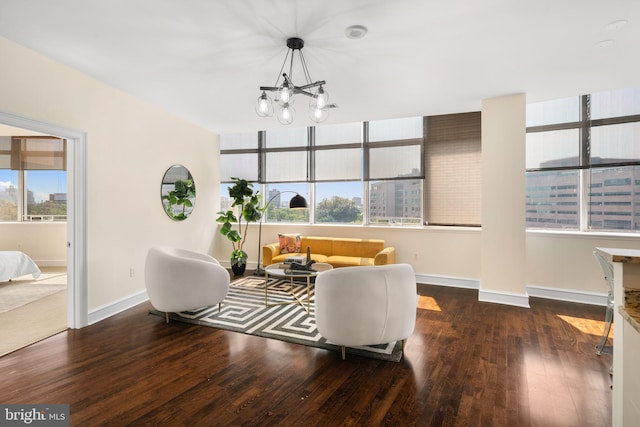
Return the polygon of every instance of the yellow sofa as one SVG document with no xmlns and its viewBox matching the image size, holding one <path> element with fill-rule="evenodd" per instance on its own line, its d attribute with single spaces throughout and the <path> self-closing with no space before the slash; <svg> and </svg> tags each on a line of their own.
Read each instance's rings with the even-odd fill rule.
<svg viewBox="0 0 640 427">
<path fill-rule="evenodd" d="M 318 262 L 328 263 L 335 267 L 362 266 L 395 264 L 395 247 L 384 247 L 384 240 L 368 239 L 300 236 L 300 253 L 286 253 L 282 254 L 279 241 L 262 246 L 263 266 L 283 262 L 287 257 L 296 256 L 305 256 L 309 246 L 312 260 Z"/>
</svg>

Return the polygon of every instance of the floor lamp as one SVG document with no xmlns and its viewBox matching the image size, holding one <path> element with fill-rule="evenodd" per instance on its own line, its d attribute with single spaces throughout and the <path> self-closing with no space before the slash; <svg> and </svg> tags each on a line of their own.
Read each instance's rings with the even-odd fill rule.
<svg viewBox="0 0 640 427">
<path fill-rule="evenodd" d="M 289 208 L 292 209 L 307 209 L 308 207 L 306 199 L 298 193 L 293 191 L 283 191 L 279 192 L 269 199 L 265 206 L 262 214 L 260 218 L 259 227 L 258 254 L 258 260 L 257 267 L 254 273 L 256 276 L 260 275 L 264 275 L 264 271 L 261 267 L 261 228 L 264 216 L 269 206 L 274 199 L 284 193 L 292 193 L 296 195 L 290 199 Z"/>
</svg>

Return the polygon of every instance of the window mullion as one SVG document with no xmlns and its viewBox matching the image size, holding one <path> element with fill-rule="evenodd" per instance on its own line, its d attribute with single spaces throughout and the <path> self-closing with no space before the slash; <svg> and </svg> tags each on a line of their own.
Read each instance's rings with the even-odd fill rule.
<svg viewBox="0 0 640 427">
<path fill-rule="evenodd" d="M 580 166 L 590 166 L 590 150 L 591 152 L 590 143 L 591 135 L 590 120 L 591 116 L 590 109 L 590 95 L 585 95 L 581 97 L 581 111 L 580 132 L 581 138 Z"/>
<path fill-rule="evenodd" d="M 28 195 L 27 182 L 26 171 L 20 170 L 18 173 L 18 190 L 17 217 L 17 221 L 21 221 L 25 220 L 24 213 L 25 215 L 27 211 Z"/>
<path fill-rule="evenodd" d="M 258 134 L 258 183 L 266 183 L 266 173 L 265 169 L 266 159 L 266 154 L 265 150 L 266 142 L 266 131 L 259 131 Z"/>
<path fill-rule="evenodd" d="M 363 203 L 362 216 L 363 225 L 369 225 L 369 217 L 370 201 L 369 192 L 370 188 L 369 175 L 369 131 L 368 122 L 366 121 L 362 123 L 362 134 L 361 138 L 362 144 L 362 157 L 363 161 L 362 166 Z"/>
<path fill-rule="evenodd" d="M 590 169 L 579 169 L 580 191 L 579 195 L 580 217 L 580 225 L 579 227 L 580 231 L 590 231 L 590 193 L 591 189 L 590 182 L 591 173 Z"/>
<path fill-rule="evenodd" d="M 590 182 L 591 173 L 589 168 L 591 164 L 591 100 L 589 94 L 581 96 L 581 140 L 580 165 L 584 168 L 579 171 L 580 186 L 581 190 L 579 195 L 580 217 L 580 231 L 588 231 L 590 228 Z"/>
</svg>

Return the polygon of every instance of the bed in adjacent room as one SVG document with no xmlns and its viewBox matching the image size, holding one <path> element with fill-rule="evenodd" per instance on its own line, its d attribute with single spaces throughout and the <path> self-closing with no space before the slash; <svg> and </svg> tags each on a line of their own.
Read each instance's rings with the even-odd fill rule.
<svg viewBox="0 0 640 427">
<path fill-rule="evenodd" d="M 14 278 L 30 274 L 35 278 L 39 277 L 41 273 L 40 269 L 30 257 L 24 253 L 19 251 L 0 251 L 0 282 L 10 281 Z"/>
</svg>

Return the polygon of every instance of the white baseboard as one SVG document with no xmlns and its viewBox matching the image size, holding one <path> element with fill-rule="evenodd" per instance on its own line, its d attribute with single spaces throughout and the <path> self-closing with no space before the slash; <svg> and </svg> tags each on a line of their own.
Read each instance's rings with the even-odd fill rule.
<svg viewBox="0 0 640 427">
<path fill-rule="evenodd" d="M 148 296 L 146 290 L 144 290 L 139 292 L 111 303 L 110 303 L 89 311 L 88 322 L 89 325 L 93 324 L 119 313 L 135 306 L 148 300 Z"/>
<path fill-rule="evenodd" d="M 416 274 L 416 279 L 417 283 L 439 285 L 443 286 L 463 288 L 472 289 L 479 289 L 480 280 L 475 279 L 454 277 L 448 276 L 431 275 L 423 274 Z"/>
<path fill-rule="evenodd" d="M 478 300 L 482 302 L 486 302 L 502 304 L 515 306 L 527 308 L 530 308 L 529 303 L 529 297 L 526 293 L 524 294 L 518 294 L 506 292 L 502 292 L 490 291 L 480 289 L 479 291 Z"/>
<path fill-rule="evenodd" d="M 607 294 L 594 293 L 572 290 L 528 285 L 526 288 L 529 296 L 534 297 L 550 299 L 571 302 L 594 305 L 603 306 L 607 306 Z"/>
<path fill-rule="evenodd" d="M 479 301 L 491 302 L 524 307 L 529 307 L 529 297 L 535 297 L 563 301 L 602 306 L 607 306 L 607 293 L 594 293 L 560 288 L 526 285 L 526 294 L 517 294 L 483 290 L 480 289 L 480 279 L 464 278 L 423 274 L 416 274 L 416 279 L 417 283 L 472 289 L 479 289 Z"/>
<path fill-rule="evenodd" d="M 451 287 L 474 289 L 478 290 L 478 299 L 479 301 L 503 304 L 529 308 L 529 302 L 528 295 L 526 295 L 503 292 L 488 291 L 480 289 L 480 280 L 468 278 L 461 278 L 446 276 L 429 275 L 421 274 L 416 274 L 416 279 L 418 283 L 423 283 Z"/>
</svg>

